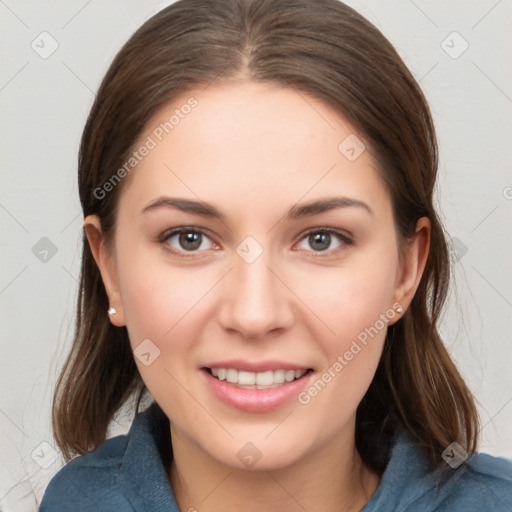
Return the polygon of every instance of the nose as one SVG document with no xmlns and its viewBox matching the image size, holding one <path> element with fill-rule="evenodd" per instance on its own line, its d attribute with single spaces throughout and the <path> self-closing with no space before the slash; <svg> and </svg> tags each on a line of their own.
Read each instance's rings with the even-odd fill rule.
<svg viewBox="0 0 512 512">
<path fill-rule="evenodd" d="M 247 339 L 261 339 L 274 331 L 284 330 L 293 325 L 294 319 L 292 300 L 294 295 L 287 286 L 282 276 L 271 260 L 271 251 L 266 250 L 254 261 L 250 263 L 246 261 L 236 253 L 233 256 L 233 270 L 227 275 L 218 319 L 223 328 L 229 331 L 236 331 Z"/>
</svg>

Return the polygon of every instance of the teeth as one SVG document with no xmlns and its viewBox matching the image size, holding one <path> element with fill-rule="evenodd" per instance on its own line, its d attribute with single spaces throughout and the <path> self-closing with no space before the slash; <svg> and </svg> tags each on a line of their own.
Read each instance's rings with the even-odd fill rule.
<svg viewBox="0 0 512 512">
<path fill-rule="evenodd" d="M 274 383 L 279 384 L 281 384 L 285 382 L 285 370 L 277 370 L 275 371 L 274 372 Z"/>
<path fill-rule="evenodd" d="M 256 382 L 259 386 L 268 386 L 274 384 L 274 372 L 272 371 L 268 371 L 266 372 L 262 372 L 255 374 Z"/>
<path fill-rule="evenodd" d="M 227 369 L 226 377 L 226 381 L 234 384 L 237 383 L 238 383 L 238 371 L 235 369 Z"/>
<path fill-rule="evenodd" d="M 239 371 L 238 374 L 238 379 L 237 383 L 244 385 L 254 385 L 256 382 L 256 374 L 252 372 L 243 371 Z M 260 382 L 257 383 L 260 384 Z"/>
<path fill-rule="evenodd" d="M 251 389 L 264 389 L 292 381 L 301 377 L 308 372 L 305 370 L 280 370 L 260 372 L 239 371 L 235 369 L 227 368 L 211 368 L 212 375 L 220 380 L 226 380 L 227 382 Z"/>
</svg>

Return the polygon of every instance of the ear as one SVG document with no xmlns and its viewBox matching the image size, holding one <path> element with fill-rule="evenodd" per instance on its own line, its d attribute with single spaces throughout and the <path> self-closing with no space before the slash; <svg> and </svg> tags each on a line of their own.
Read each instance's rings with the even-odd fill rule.
<svg viewBox="0 0 512 512">
<path fill-rule="evenodd" d="M 394 296 L 395 302 L 401 305 L 404 311 L 408 308 L 418 287 L 426 265 L 430 247 L 430 241 L 431 227 L 430 220 L 426 217 L 422 217 L 417 221 L 415 235 L 405 243 L 407 244 L 401 259 Z"/>
<path fill-rule="evenodd" d="M 89 215 L 84 220 L 84 228 L 94 259 L 100 271 L 105 288 L 109 301 L 109 306 L 116 309 L 116 313 L 110 316 L 110 321 L 116 326 L 121 326 L 125 325 L 125 320 L 122 305 L 121 295 L 116 271 L 115 260 L 115 255 L 108 249 L 103 236 L 100 218 L 96 215 Z M 104 314 L 107 315 L 107 310 Z"/>
</svg>

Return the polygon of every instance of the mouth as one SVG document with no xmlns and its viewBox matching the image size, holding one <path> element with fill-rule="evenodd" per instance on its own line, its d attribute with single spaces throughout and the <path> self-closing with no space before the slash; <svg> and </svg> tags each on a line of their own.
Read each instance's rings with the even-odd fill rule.
<svg viewBox="0 0 512 512">
<path fill-rule="evenodd" d="M 298 395 L 310 382 L 313 377 L 314 370 L 308 367 L 289 363 L 282 361 L 251 362 L 246 360 L 232 360 L 230 361 L 219 361 L 200 368 L 206 385 L 217 399 L 232 408 L 251 413 L 266 413 L 282 407 L 296 399 Z"/>
<path fill-rule="evenodd" d="M 253 389 L 262 390 L 275 388 L 300 379 L 314 370 L 310 369 L 279 369 L 256 372 L 240 370 L 233 368 L 214 367 L 214 368 L 205 367 L 201 369 L 219 381 L 225 381 L 238 388 L 245 389 Z"/>
</svg>

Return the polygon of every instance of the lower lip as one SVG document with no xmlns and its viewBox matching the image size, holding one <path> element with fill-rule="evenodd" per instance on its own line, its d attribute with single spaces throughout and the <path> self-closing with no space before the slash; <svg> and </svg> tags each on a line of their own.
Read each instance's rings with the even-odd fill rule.
<svg viewBox="0 0 512 512">
<path fill-rule="evenodd" d="M 216 396 L 227 405 L 246 412 L 266 412 L 278 408 L 296 397 L 304 389 L 313 372 L 308 372 L 300 378 L 293 381 L 284 383 L 276 387 L 267 389 L 250 389 L 240 388 L 224 380 L 222 381 L 214 377 L 206 370 L 202 369 L 201 372 L 204 374 L 208 384 Z"/>
</svg>

